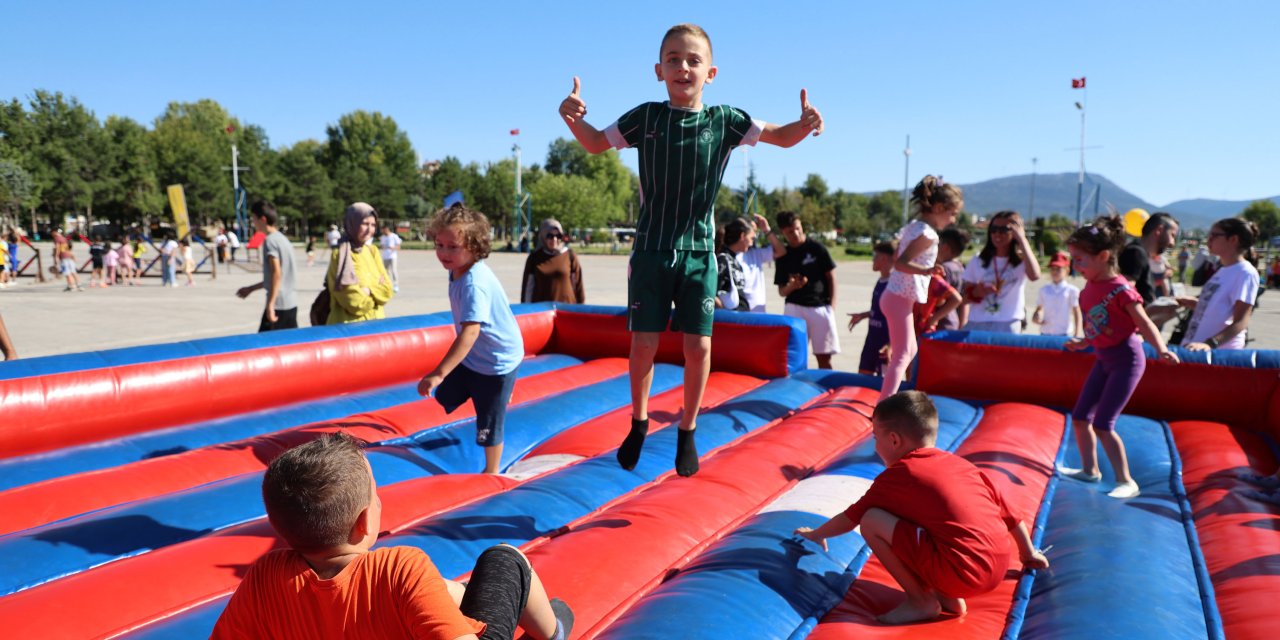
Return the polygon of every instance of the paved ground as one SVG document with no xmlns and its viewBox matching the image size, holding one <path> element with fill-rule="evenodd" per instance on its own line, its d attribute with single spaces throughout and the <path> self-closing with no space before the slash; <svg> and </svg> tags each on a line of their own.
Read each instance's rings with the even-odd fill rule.
<svg viewBox="0 0 1280 640">
<path fill-rule="evenodd" d="M 261 275 L 241 269 L 220 270 L 216 280 L 198 273 L 195 287 L 161 288 L 157 277 L 145 278 L 139 287 L 92 288 L 82 292 L 64 292 L 62 280 L 37 284 L 30 278 L 22 278 L 19 285 L 0 290 L 0 311 L 21 358 L 256 332 L 264 298 L 262 292 L 242 301 L 233 294 L 239 287 L 259 281 Z M 448 310 L 446 275 L 431 251 L 401 251 L 401 291 L 388 307 L 389 316 L 402 316 Z M 588 303 L 623 306 L 625 301 L 626 256 L 581 255 Z M 837 302 L 839 314 L 866 310 L 875 278 L 868 262 L 841 262 L 837 268 L 838 290 Z M 1280 348 L 1280 296 L 1266 295 L 1252 322 L 1255 348 Z M 305 267 L 305 256 L 298 249 L 300 322 L 320 288 L 327 265 L 323 259 L 312 267 Z M 521 255 L 498 253 L 488 260 L 509 294 L 516 297 L 525 258 Z M 865 323 L 852 332 L 842 332 L 840 354 L 833 360 L 836 368 L 854 372 L 865 333 Z M 769 311 L 781 313 L 782 301 L 773 295 L 768 304 Z M 1027 298 L 1032 305 L 1039 283 L 1030 283 Z M 81 274 L 87 286 L 88 274 Z"/>
</svg>

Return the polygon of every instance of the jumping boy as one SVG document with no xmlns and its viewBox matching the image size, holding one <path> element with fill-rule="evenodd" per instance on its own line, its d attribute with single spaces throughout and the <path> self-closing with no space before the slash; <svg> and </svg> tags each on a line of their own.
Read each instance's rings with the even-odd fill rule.
<svg viewBox="0 0 1280 640">
<path fill-rule="evenodd" d="M 467 586 L 443 578 L 428 556 L 417 547 L 384 547 L 371 552 L 381 527 L 381 506 L 372 472 L 358 442 L 343 432 L 327 434 L 283 453 L 270 464 L 263 478 L 262 492 L 269 523 L 291 548 L 271 551 L 251 565 L 213 630 L 212 640 L 247 638 L 352 639 L 425 638 L 444 640 L 513 638 L 517 625 L 537 640 L 564 640 L 572 629 L 573 615 L 564 601 L 548 599 L 542 583 L 523 554 L 509 545 L 492 546 L 480 555 Z"/>
<path fill-rule="evenodd" d="M 448 414 L 470 399 L 475 407 L 476 443 L 484 449 L 486 474 L 499 474 L 506 413 L 524 351 L 522 335 L 500 282 L 484 260 L 490 253 L 491 226 L 484 214 L 457 203 L 439 212 L 428 221 L 428 229 L 434 240 L 438 260 L 449 273 L 448 293 L 457 335 L 440 364 L 420 380 L 418 391 L 424 398 L 432 394 Z"/>
<path fill-rule="evenodd" d="M 592 154 L 635 146 L 639 151 L 641 203 L 629 273 L 643 276 L 628 279 L 628 328 L 632 333 L 629 368 L 633 411 L 631 430 L 617 452 L 618 461 L 625 470 L 635 468 L 648 428 L 647 405 L 660 333 L 668 329 L 684 331 L 684 411 L 680 420 L 676 470 L 682 476 L 691 476 L 700 468 L 694 438 L 697 414 L 709 374 L 712 323 L 715 306 L 714 204 L 732 148 L 761 141 L 787 148 L 823 130 L 822 115 L 808 103 L 806 90 L 800 90 L 801 118 L 783 127 L 751 119 L 745 111 L 727 106 L 703 106 L 703 87 L 714 80 L 718 70 L 712 61 L 712 47 L 706 31 L 693 24 L 680 24 L 669 29 L 663 38 L 655 74 L 667 89 L 668 101 L 646 103 L 630 110 L 602 132 L 583 120 L 588 110 L 580 95 L 581 83 L 575 76 L 573 90 L 561 103 L 559 112 L 578 141 Z"/>
<path fill-rule="evenodd" d="M 906 602 L 877 618 L 885 624 L 903 624 L 936 618 L 942 611 L 963 616 L 966 606 L 963 599 L 992 591 L 1004 578 L 1010 559 L 1009 533 L 1017 545 L 1024 568 L 1047 569 L 1048 559 L 1034 547 L 1024 523 L 1010 513 L 998 490 L 978 468 L 963 458 L 934 447 L 938 423 L 936 407 L 924 392 L 905 390 L 878 403 L 871 419 L 876 450 L 887 466 L 859 501 L 815 530 L 803 526 L 794 533 L 828 548 L 825 539 L 850 532 L 857 525 L 874 554 L 907 594 Z"/>
</svg>

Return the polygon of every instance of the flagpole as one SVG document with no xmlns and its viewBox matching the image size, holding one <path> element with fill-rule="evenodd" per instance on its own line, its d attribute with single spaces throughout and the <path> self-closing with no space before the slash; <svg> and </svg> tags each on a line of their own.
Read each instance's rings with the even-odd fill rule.
<svg viewBox="0 0 1280 640">
<path fill-rule="evenodd" d="M 903 223 L 906 224 L 909 219 L 909 162 L 911 154 L 909 133 L 906 137 L 906 145 L 904 149 L 904 178 L 903 201 Z"/>
<path fill-rule="evenodd" d="M 1082 103 L 1076 103 L 1077 108 L 1080 110 L 1081 122 L 1080 160 L 1079 171 L 1077 197 L 1077 227 L 1081 226 L 1082 220 L 1083 194 L 1083 187 L 1085 176 L 1085 146 L 1086 124 L 1087 98 L 1087 84 L 1084 77 L 1082 77 L 1084 96 Z"/>
</svg>

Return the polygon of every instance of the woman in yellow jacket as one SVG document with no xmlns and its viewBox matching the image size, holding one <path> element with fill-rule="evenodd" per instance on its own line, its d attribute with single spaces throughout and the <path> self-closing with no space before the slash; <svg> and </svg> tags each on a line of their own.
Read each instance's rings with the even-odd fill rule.
<svg viewBox="0 0 1280 640">
<path fill-rule="evenodd" d="M 330 312 L 326 323 L 330 325 L 385 318 L 384 307 L 393 295 L 392 282 L 384 266 L 377 245 L 367 243 L 378 232 L 377 213 L 372 206 L 358 201 L 347 208 L 344 217 L 344 234 L 333 253 L 326 279 L 330 295 Z"/>
</svg>

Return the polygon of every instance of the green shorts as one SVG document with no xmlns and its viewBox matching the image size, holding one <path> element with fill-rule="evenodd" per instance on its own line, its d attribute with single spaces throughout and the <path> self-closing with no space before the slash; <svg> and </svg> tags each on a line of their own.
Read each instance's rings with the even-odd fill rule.
<svg viewBox="0 0 1280 640">
<path fill-rule="evenodd" d="M 695 335 L 711 336 L 712 331 L 717 270 L 714 253 L 710 251 L 667 250 L 663 251 L 636 251 L 631 254 L 628 276 L 628 330 L 634 332 L 661 332 L 669 329 Z M 675 315 L 670 313 L 674 303 Z"/>
</svg>

